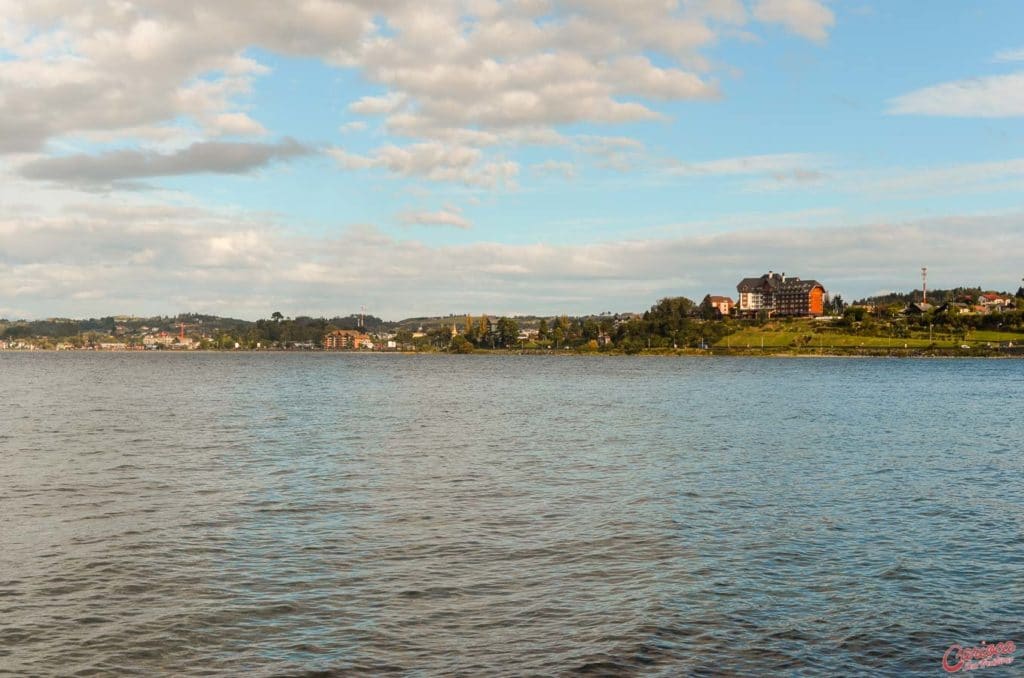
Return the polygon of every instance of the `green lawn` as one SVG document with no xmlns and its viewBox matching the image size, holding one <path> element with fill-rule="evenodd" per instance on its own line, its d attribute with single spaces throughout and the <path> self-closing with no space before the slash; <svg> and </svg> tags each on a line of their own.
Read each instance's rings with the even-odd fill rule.
<svg viewBox="0 0 1024 678">
<path fill-rule="evenodd" d="M 927 337 L 921 338 L 917 337 L 905 338 L 882 336 L 864 336 L 835 333 L 828 333 L 815 336 L 813 345 L 817 345 L 845 347 L 857 347 L 861 346 L 873 348 L 925 348 L 934 344 L 939 347 L 951 347 L 959 343 L 946 337 L 934 337 L 931 341 Z"/>
<path fill-rule="evenodd" d="M 745 329 L 728 336 L 715 343 L 715 347 L 750 348 L 760 348 L 762 344 L 766 348 L 777 348 L 790 346 L 803 334 L 798 332 L 778 331 L 755 329 Z"/>
<path fill-rule="evenodd" d="M 725 337 L 716 343 L 714 347 L 739 349 L 780 348 L 826 349 L 831 347 L 842 348 L 926 348 L 933 345 L 938 348 L 955 348 L 964 344 L 981 346 L 990 343 L 1014 341 L 1024 345 L 1024 334 L 1008 332 L 986 331 L 976 331 L 969 333 L 966 341 L 954 334 L 934 332 L 931 339 L 921 334 L 906 338 L 883 336 L 864 336 L 839 332 L 834 330 L 821 333 L 793 331 L 789 328 L 780 330 L 749 328 Z"/>
<path fill-rule="evenodd" d="M 990 330 L 976 330 L 969 333 L 968 337 L 969 343 L 978 342 L 1011 342 L 1024 344 L 1024 334 L 1013 332 Z"/>
</svg>

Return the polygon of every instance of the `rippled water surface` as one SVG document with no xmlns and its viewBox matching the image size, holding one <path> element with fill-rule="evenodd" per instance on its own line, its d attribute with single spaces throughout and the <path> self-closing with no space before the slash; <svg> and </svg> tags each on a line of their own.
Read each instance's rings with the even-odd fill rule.
<svg viewBox="0 0 1024 678">
<path fill-rule="evenodd" d="M 1024 361 L 682 359 L 280 354 L 0 354 L 0 673 L 55 675 L 300 675 L 320 673 L 447 675 L 595 674 L 600 675 L 941 675 L 940 658 L 949 645 L 1024 639 Z M 1010 667 L 985 669 L 984 675 L 1010 675 L 1024 659 Z"/>
</svg>

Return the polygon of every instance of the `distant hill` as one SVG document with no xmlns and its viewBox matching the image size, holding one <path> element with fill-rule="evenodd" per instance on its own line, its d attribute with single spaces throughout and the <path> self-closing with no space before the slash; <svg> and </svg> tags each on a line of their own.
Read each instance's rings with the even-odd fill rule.
<svg viewBox="0 0 1024 678">
<path fill-rule="evenodd" d="M 187 332 L 199 331 L 211 335 L 219 333 L 243 334 L 276 321 L 273 316 L 255 321 L 197 313 L 184 313 L 174 316 L 160 316 L 144 317 L 123 315 L 84 319 L 54 318 L 39 320 L 18 320 L 0 319 L 0 338 L 49 337 L 58 340 L 90 332 L 113 336 L 129 335 L 141 332 L 165 332 L 176 335 L 184 323 Z M 452 314 L 444 316 L 418 316 L 395 321 L 387 321 L 377 316 L 353 314 L 328 318 L 303 316 L 292 318 L 278 318 L 308 331 L 328 327 L 353 330 L 363 328 L 370 333 L 385 333 L 403 330 L 415 331 L 421 329 L 425 331 L 455 324 L 462 328 L 466 319 L 466 314 Z M 541 318 L 550 322 L 555 316 L 524 315 L 513 317 L 521 329 L 537 329 Z M 607 312 L 601 314 L 569 317 L 575 321 L 618 319 L 636 314 L 614 314 Z M 497 319 L 499 314 L 488 314 L 493 319 Z M 473 319 L 478 319 L 481 314 L 472 314 Z"/>
<path fill-rule="evenodd" d="M 995 290 L 986 290 L 979 287 L 959 287 L 951 289 L 928 289 L 928 301 L 937 304 L 967 300 L 974 301 L 980 294 Z M 910 292 L 892 292 L 885 294 L 868 297 L 853 302 L 860 305 L 876 305 L 880 306 L 898 304 L 904 305 L 914 302 L 919 302 L 922 298 L 922 292 L 919 288 Z M 1005 295 L 1010 293 L 1004 292 L 997 292 Z"/>
<path fill-rule="evenodd" d="M 413 317 L 400 320 L 390 324 L 394 326 L 393 331 L 402 330 L 415 331 L 421 329 L 427 331 L 444 326 L 450 326 L 454 323 L 461 328 L 465 323 L 467 314 L 451 314 L 444 316 L 435 316 Z M 541 319 L 551 322 L 554 318 L 563 314 L 553 314 L 551 315 L 524 315 L 508 316 L 516 321 L 520 329 L 527 330 L 537 329 Z M 598 321 L 607 318 L 617 320 L 621 317 L 635 314 L 614 314 L 610 312 L 580 316 L 566 316 L 573 320 L 585 321 L 591 319 Z M 500 314 L 486 314 L 493 319 L 499 319 Z M 484 314 L 470 314 L 475 320 Z"/>
</svg>

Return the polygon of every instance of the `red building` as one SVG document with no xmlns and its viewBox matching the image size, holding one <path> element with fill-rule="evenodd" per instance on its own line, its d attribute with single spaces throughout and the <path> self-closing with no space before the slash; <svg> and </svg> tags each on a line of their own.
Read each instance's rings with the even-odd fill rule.
<svg viewBox="0 0 1024 678">
<path fill-rule="evenodd" d="M 369 335 L 353 330 L 335 330 L 324 336 L 324 350 L 354 350 L 372 346 Z"/>
</svg>

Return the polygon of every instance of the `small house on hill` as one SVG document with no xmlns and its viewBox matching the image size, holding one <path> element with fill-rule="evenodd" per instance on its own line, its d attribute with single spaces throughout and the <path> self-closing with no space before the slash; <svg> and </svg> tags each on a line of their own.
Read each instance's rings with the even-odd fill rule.
<svg viewBox="0 0 1024 678">
<path fill-rule="evenodd" d="M 736 303 L 730 297 L 711 295 L 706 295 L 702 303 L 715 310 L 722 316 L 725 317 L 730 315 Z"/>
<path fill-rule="evenodd" d="M 936 309 L 935 305 L 925 302 L 912 302 L 904 310 L 904 315 L 923 315 Z"/>
</svg>

